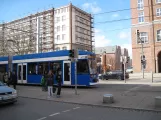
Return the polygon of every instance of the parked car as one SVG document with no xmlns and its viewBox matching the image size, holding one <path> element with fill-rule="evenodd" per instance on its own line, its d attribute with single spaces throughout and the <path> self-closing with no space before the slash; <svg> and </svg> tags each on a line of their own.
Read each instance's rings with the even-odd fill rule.
<svg viewBox="0 0 161 120">
<path fill-rule="evenodd" d="M 17 100 L 17 91 L 14 89 L 7 86 L 2 82 L 0 80 L 0 104 L 15 103 Z"/>
<path fill-rule="evenodd" d="M 111 79 L 125 80 L 124 79 L 124 75 L 122 71 L 120 70 L 117 70 L 108 72 L 107 73 L 102 75 L 102 79 L 106 80 Z M 127 73 L 125 73 L 125 79 L 128 79 L 129 78 L 129 74 Z"/>
<path fill-rule="evenodd" d="M 133 73 L 133 67 L 130 67 L 126 69 L 126 72 L 129 73 Z"/>
</svg>

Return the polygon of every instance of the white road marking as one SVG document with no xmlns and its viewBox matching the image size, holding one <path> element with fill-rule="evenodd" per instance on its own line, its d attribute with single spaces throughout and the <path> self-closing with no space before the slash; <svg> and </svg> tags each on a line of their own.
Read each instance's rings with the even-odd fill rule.
<svg viewBox="0 0 161 120">
<path fill-rule="evenodd" d="M 69 112 L 71 110 L 64 110 L 66 111 L 61 111 L 64 112 Z"/>
<path fill-rule="evenodd" d="M 39 119 L 36 120 L 42 120 L 47 118 L 48 117 L 43 117 Z"/>
<path fill-rule="evenodd" d="M 137 86 L 130 89 L 124 92 L 124 94 L 131 93 L 129 92 L 135 91 L 139 88 L 143 87 L 144 86 L 146 85 L 139 85 L 141 86 Z"/>
<path fill-rule="evenodd" d="M 56 113 L 49 115 L 50 116 L 54 116 L 59 114 L 61 113 Z"/>
<path fill-rule="evenodd" d="M 76 110 L 74 109 L 79 109 L 81 107 L 77 107 L 72 109 Z"/>
</svg>

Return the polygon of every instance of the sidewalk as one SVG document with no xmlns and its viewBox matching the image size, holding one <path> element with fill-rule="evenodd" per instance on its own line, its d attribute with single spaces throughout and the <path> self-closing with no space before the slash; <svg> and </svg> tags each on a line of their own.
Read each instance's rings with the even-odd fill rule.
<svg viewBox="0 0 161 120">
<path fill-rule="evenodd" d="M 78 89 L 78 95 L 75 95 L 75 91 L 74 88 L 62 88 L 62 91 L 61 98 L 56 98 L 55 96 L 48 100 L 52 100 L 58 102 L 76 103 L 78 104 L 93 105 L 111 107 L 125 108 L 134 109 L 139 109 L 150 110 L 161 111 L 161 108 L 155 108 L 154 103 L 154 98 L 157 96 L 161 96 L 161 85 L 134 85 L 129 87 L 129 85 L 127 84 L 121 85 L 103 85 L 101 84 L 94 88 L 82 88 Z M 29 86 L 18 86 L 18 93 L 20 97 L 26 97 L 40 99 L 47 99 L 47 92 L 43 92 L 41 91 L 41 87 Z M 104 94 L 113 94 L 115 102 L 112 104 L 104 104 L 102 103 Z"/>
</svg>

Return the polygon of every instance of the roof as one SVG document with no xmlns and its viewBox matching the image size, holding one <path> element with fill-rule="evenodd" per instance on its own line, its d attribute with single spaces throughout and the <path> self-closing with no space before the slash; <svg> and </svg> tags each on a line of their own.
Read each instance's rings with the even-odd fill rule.
<svg viewBox="0 0 161 120">
<path fill-rule="evenodd" d="M 34 59 L 38 58 L 36 59 L 41 58 L 55 57 L 68 56 L 69 54 L 69 50 L 62 50 L 60 51 L 49 52 L 43 53 L 39 53 L 31 54 L 21 55 L 13 56 L 13 60 L 28 59 L 33 59 L 36 58 Z M 90 55 L 94 54 L 94 53 L 86 51 L 78 51 L 79 53 L 79 55 Z M 0 61 L 8 61 L 8 56 L 4 56 L 6 57 L 0 57 Z"/>
<path fill-rule="evenodd" d="M 95 53 L 98 54 L 103 54 L 104 52 L 109 53 L 116 53 L 117 47 L 118 46 L 108 46 L 106 47 L 96 47 L 95 49 Z"/>
</svg>

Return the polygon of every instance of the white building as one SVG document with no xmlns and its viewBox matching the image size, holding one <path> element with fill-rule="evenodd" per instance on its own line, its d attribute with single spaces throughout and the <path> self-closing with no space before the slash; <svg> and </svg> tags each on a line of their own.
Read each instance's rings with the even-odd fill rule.
<svg viewBox="0 0 161 120">
<path fill-rule="evenodd" d="M 69 4 L 69 5 L 54 9 L 55 8 L 53 8 L 49 10 L 34 14 L 21 19 L 16 20 L 8 23 L 1 24 L 0 27 L 0 34 L 1 32 L 0 41 L 0 55 L 6 55 L 9 51 L 6 49 L 3 48 L 7 48 L 15 54 L 26 54 L 30 53 L 43 52 L 59 50 L 79 49 L 82 50 L 93 51 L 94 49 L 94 43 L 93 39 L 94 35 L 93 28 L 93 20 L 92 15 L 76 7 L 71 4 Z"/>
</svg>

